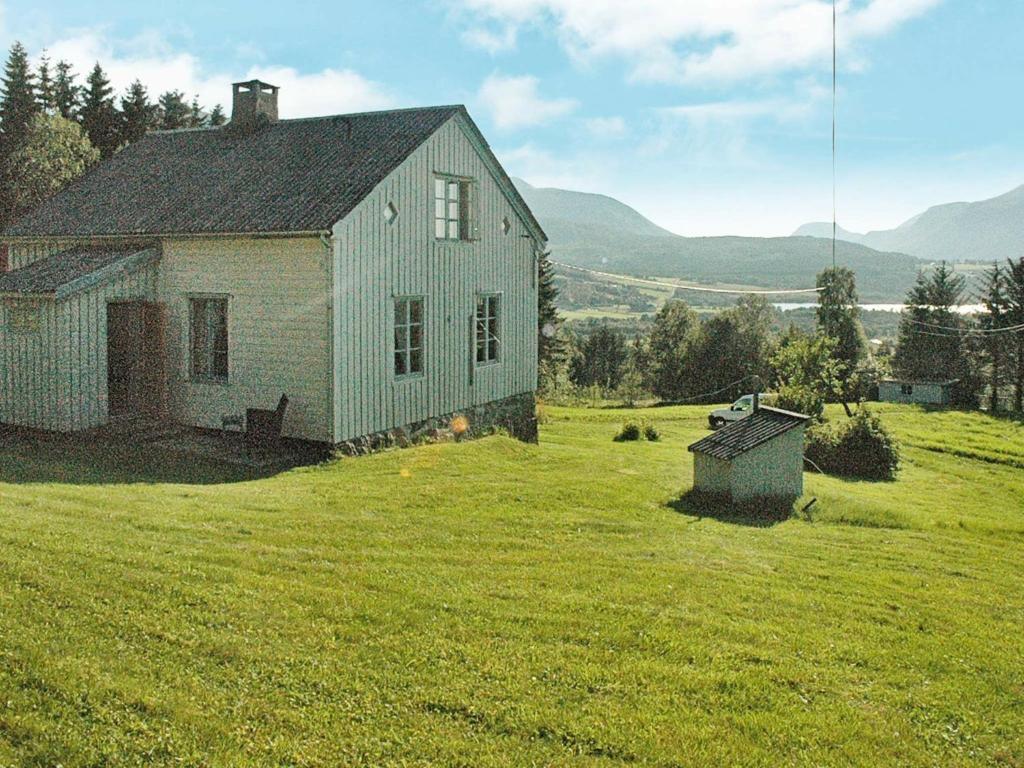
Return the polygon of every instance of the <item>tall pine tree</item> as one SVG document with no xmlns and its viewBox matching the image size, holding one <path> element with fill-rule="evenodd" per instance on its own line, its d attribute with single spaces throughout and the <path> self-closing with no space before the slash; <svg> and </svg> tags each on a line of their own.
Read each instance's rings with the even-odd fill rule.
<svg viewBox="0 0 1024 768">
<path fill-rule="evenodd" d="M 39 110 L 27 52 L 20 42 L 15 42 L 11 48 L 2 79 L 2 92 L 0 96 L 0 227 L 4 226 L 14 217 L 16 205 L 12 177 L 12 158 L 25 141 L 33 118 Z"/>
<path fill-rule="evenodd" d="M 993 333 L 986 334 L 983 340 L 983 347 L 988 367 L 988 382 L 990 390 L 990 412 L 995 413 L 1000 409 L 999 393 L 1006 377 L 1007 355 L 1005 351 L 1006 335 L 998 331 L 1008 326 L 1008 298 L 1006 292 L 1007 284 L 1006 275 L 1001 265 L 997 262 L 985 272 L 980 300 L 986 311 L 979 320 L 982 329 Z"/>
<path fill-rule="evenodd" d="M 227 118 L 224 112 L 222 105 L 218 103 L 214 106 L 209 115 L 208 124 L 215 127 L 225 124 Z"/>
<path fill-rule="evenodd" d="M 541 367 L 556 360 L 560 356 L 562 344 L 558 333 L 561 322 L 556 305 L 558 290 L 554 283 L 554 268 L 551 262 L 549 252 L 543 252 L 538 257 L 538 362 Z"/>
<path fill-rule="evenodd" d="M 62 60 L 57 63 L 53 89 L 53 98 L 56 113 L 65 119 L 78 120 L 80 107 L 81 87 L 75 83 L 76 76 L 68 62 Z"/>
<path fill-rule="evenodd" d="M 189 108 L 189 117 L 187 123 L 188 127 L 197 128 L 207 126 L 207 116 L 198 99 L 198 95 L 195 94 Z"/>
<path fill-rule="evenodd" d="M 1006 286 L 1008 314 L 1007 324 L 1014 327 L 1024 325 L 1024 256 L 1016 260 L 1008 260 L 1006 271 Z M 1007 352 L 1012 356 L 1014 392 L 1014 409 L 1019 413 L 1024 411 L 1024 331 L 1018 331 L 1007 335 Z"/>
<path fill-rule="evenodd" d="M 51 73 L 50 62 L 48 57 L 44 52 L 41 57 L 37 75 L 37 99 L 41 110 L 48 114 L 54 114 L 56 110 L 54 83 Z"/>
<path fill-rule="evenodd" d="M 959 380 L 957 399 L 961 405 L 974 405 L 979 384 L 970 346 L 964 333 L 969 324 L 955 309 L 964 302 L 966 280 L 944 262 L 932 272 L 919 274 L 917 281 L 908 293 L 906 301 L 907 306 L 901 317 L 898 344 L 893 360 L 893 367 L 898 376 L 907 380 L 930 381 Z"/>
<path fill-rule="evenodd" d="M 156 106 L 150 103 L 146 89 L 139 80 L 135 80 L 130 86 L 126 95 L 121 98 L 121 125 L 120 140 L 122 144 L 130 144 L 142 138 L 154 126 L 156 115 Z"/>
<path fill-rule="evenodd" d="M 185 102 L 183 93 L 176 90 L 163 93 L 159 98 L 159 127 L 163 130 L 170 130 L 188 127 L 191 114 L 190 106 Z"/>
<path fill-rule="evenodd" d="M 0 93 L 0 156 L 7 157 L 21 144 L 26 135 L 33 116 L 38 110 L 38 105 L 33 74 L 31 71 L 26 50 L 20 42 L 15 42 L 11 48 L 2 79 L 2 93 Z"/>
<path fill-rule="evenodd" d="M 100 152 L 103 159 L 113 155 L 120 143 L 120 121 L 112 96 L 113 90 L 101 66 L 97 63 L 87 78 L 81 108 L 81 123 L 91 142 Z"/>
</svg>

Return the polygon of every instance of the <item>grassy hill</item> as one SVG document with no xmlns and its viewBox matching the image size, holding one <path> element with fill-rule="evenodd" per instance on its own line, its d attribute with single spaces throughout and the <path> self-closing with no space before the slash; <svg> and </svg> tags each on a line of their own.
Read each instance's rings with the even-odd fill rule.
<svg viewBox="0 0 1024 768">
<path fill-rule="evenodd" d="M 526 446 L 501 438 L 396 451 L 250 480 L 216 466 L 53 443 L 8 443 L 0 457 L 0 765 L 467 765 L 572 765 L 1015 766 L 1024 763 L 1024 571 L 1020 568 L 1024 536 L 1024 427 L 986 417 L 891 406 L 881 410 L 905 444 L 906 468 L 897 483 L 855 483 L 807 474 L 811 513 L 776 524 L 701 508 L 680 499 L 692 478 L 687 443 L 704 433 L 705 407 L 642 411 L 665 435 L 660 443 L 618 444 L 610 440 L 630 411 L 547 408 L 540 446 Z"/>
<path fill-rule="evenodd" d="M 554 259 L 573 265 L 627 274 L 679 278 L 705 283 L 726 283 L 765 288 L 812 288 L 817 272 L 831 264 L 831 242 L 809 237 L 754 238 L 750 237 L 681 237 L 661 229 L 624 204 L 609 197 L 555 189 L 537 189 L 517 179 L 516 184 L 547 232 Z M 836 260 L 856 271 L 861 298 L 867 301 L 902 301 L 922 265 L 914 258 L 901 253 L 881 252 L 855 243 L 839 242 Z"/>
<path fill-rule="evenodd" d="M 1024 185 L 1004 194 L 990 199 L 974 202 L 958 202 L 935 206 L 913 217 L 895 229 L 874 231 L 862 234 L 841 230 L 840 237 L 880 250 L 903 252 L 928 261 L 944 260 L 954 262 L 964 260 L 989 261 L 1020 257 L 1024 251 Z M 795 234 L 831 238 L 831 224 L 815 223 L 802 226 Z"/>
</svg>

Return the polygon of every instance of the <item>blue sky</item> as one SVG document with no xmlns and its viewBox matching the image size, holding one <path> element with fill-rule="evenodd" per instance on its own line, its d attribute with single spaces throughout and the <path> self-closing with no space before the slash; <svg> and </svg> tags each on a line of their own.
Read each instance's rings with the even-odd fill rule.
<svg viewBox="0 0 1024 768">
<path fill-rule="evenodd" d="M 787 234 L 804 221 L 831 219 L 830 113 L 831 3 L 825 0 L 400 0 L 364 2 L 139 2 L 135 0 L 0 0 L 0 44 L 20 38 L 34 55 L 47 48 L 52 58 L 68 58 L 83 73 L 98 58 L 121 88 L 137 76 L 155 92 L 175 87 L 227 105 L 230 81 L 258 75 L 282 87 L 282 117 L 433 103 L 466 103 L 508 171 L 535 184 L 609 193 L 679 234 Z M 839 222 L 852 230 L 889 228 L 934 203 L 990 197 L 1024 183 L 1023 3 L 1018 0 L 839 0 Z"/>
</svg>

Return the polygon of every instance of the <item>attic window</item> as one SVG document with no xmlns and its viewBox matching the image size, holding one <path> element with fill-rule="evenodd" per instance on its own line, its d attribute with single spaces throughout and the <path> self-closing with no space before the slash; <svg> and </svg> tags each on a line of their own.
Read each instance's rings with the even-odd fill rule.
<svg viewBox="0 0 1024 768">
<path fill-rule="evenodd" d="M 471 179 L 442 176 L 436 176 L 434 180 L 434 207 L 435 239 L 442 240 L 465 241 L 475 239 L 474 231 L 476 226 L 474 213 L 474 183 Z"/>
<path fill-rule="evenodd" d="M 398 214 L 398 211 L 396 207 L 392 202 L 388 202 L 383 211 L 383 216 L 386 223 L 391 224 L 396 218 Z"/>
<path fill-rule="evenodd" d="M 507 217 L 503 217 L 501 224 L 502 233 L 505 235 L 509 234 L 511 227 L 511 223 Z"/>
</svg>

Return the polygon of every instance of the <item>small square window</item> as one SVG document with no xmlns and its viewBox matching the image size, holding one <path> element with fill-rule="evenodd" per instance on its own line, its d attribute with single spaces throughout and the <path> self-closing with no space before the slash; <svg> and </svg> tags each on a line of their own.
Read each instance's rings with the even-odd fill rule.
<svg viewBox="0 0 1024 768">
<path fill-rule="evenodd" d="M 504 235 L 508 235 L 511 229 L 511 223 L 507 217 L 503 217 L 501 224 L 501 230 Z"/>
<path fill-rule="evenodd" d="M 392 224 L 397 217 L 398 213 L 397 207 L 392 202 L 388 202 L 383 211 L 383 216 L 387 224 Z"/>
</svg>

